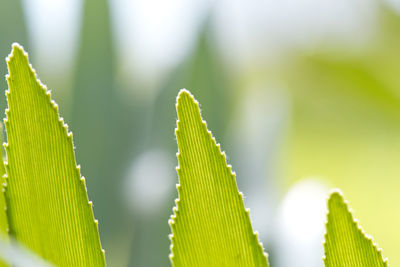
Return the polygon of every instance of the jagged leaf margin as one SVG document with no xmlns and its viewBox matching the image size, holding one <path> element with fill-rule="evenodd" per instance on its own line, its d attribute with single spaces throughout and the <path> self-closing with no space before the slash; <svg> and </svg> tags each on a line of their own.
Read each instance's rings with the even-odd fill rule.
<svg viewBox="0 0 400 267">
<path fill-rule="evenodd" d="M 365 233 L 363 229 L 359 226 L 358 221 L 354 219 L 351 211 L 340 190 L 335 189 L 330 195 L 328 202 L 328 213 L 327 218 L 325 239 L 324 244 L 325 254 L 323 258 L 326 267 L 333 267 L 344 266 L 348 267 L 377 266 L 387 267 L 387 259 L 382 256 L 382 251 L 373 240 L 371 236 Z"/>
<path fill-rule="evenodd" d="M 178 94 L 176 107 L 178 116 L 176 134 L 179 152 L 177 153 L 178 163 L 177 171 L 180 183 L 177 187 L 179 197 L 173 210 L 173 214 L 169 222 L 172 230 L 171 238 L 171 251 L 170 258 L 173 266 L 268 266 L 267 254 L 263 250 L 262 244 L 258 240 L 258 235 L 253 231 L 250 220 L 249 211 L 244 206 L 242 194 L 238 192 L 235 175 L 231 170 L 231 166 L 227 165 L 225 153 L 221 151 L 220 146 L 207 128 L 206 123 L 202 120 L 198 103 L 188 91 L 184 89 Z"/>
<path fill-rule="evenodd" d="M 101 246 L 98 230 L 98 222 L 94 218 L 92 204 L 88 199 L 85 180 L 80 173 L 80 167 L 76 163 L 72 135 L 64 121 L 59 115 L 57 104 L 51 98 L 51 94 L 38 78 L 35 71 L 29 63 L 28 56 L 21 46 L 14 42 L 11 53 L 6 60 L 9 71 L 7 78 L 9 88 L 6 92 L 8 104 L 5 122 L 8 142 L 5 146 L 7 158 L 6 166 L 6 188 L 5 193 L 10 234 L 19 242 L 45 259 L 59 266 L 105 266 L 104 251 Z"/>
<path fill-rule="evenodd" d="M 8 222 L 6 210 L 7 209 L 5 196 L 4 191 L 5 193 L 5 180 L 4 176 L 5 174 L 5 170 L 3 158 L 3 151 L 0 147 L 0 202 L 0 242 L 6 243 L 9 241 L 8 232 Z M 0 124 L 0 143 L 2 143 L 3 137 L 3 126 L 4 125 Z M 4 261 L 0 259 L 0 267 L 3 267 L 8 266 Z"/>
</svg>

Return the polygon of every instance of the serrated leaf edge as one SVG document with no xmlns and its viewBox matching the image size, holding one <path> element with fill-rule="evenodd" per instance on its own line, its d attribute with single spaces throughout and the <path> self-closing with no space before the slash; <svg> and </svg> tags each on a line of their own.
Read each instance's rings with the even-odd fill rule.
<svg viewBox="0 0 400 267">
<path fill-rule="evenodd" d="M 20 50 L 26 58 L 28 62 L 30 72 L 36 80 L 40 87 L 44 92 L 50 103 L 52 108 L 56 113 L 58 117 L 58 121 L 60 126 L 64 131 L 66 135 L 68 141 L 70 142 L 74 152 L 74 157 L 76 166 L 75 167 L 79 174 L 81 183 L 86 193 L 88 200 L 89 198 L 88 196 L 86 182 L 84 177 L 81 173 L 81 169 L 80 165 L 76 163 L 75 148 L 73 141 L 73 133 L 68 130 L 68 125 L 64 121 L 64 119 L 60 116 L 59 112 L 59 108 L 56 102 L 51 99 L 51 92 L 46 85 L 42 83 L 38 77 L 36 72 L 29 60 L 29 56 L 28 54 L 21 45 L 17 43 L 13 43 L 11 53 L 7 56 L 6 61 L 8 65 L 14 56 L 16 49 Z M 7 157 L 4 161 L 5 170 L 6 171 L 3 177 L 3 188 L 5 193 L 7 189 L 7 182 L 9 169 Z M 10 112 L 8 106 L 5 111 L 6 116 L 3 120 L 7 130 L 8 121 L 8 117 Z M 8 142 L 2 142 L 6 152 L 6 157 L 9 152 L 9 146 Z M 94 214 L 92 201 L 89 200 L 87 204 L 92 210 L 92 214 Z M 97 228 L 98 233 L 99 231 L 98 224 L 98 220 L 93 217 L 93 222 Z M 99 240 L 101 248 L 101 252 L 104 259 L 105 257 L 105 251 L 101 245 L 101 240 Z M 9 72 L 6 76 L 6 80 L 9 81 L 10 77 Z M 6 91 L 6 97 L 10 94 L 8 87 Z M 10 230 L 8 228 L 8 233 Z"/>
<path fill-rule="evenodd" d="M 383 256 L 383 251 L 374 240 L 373 236 L 366 233 L 364 229 L 360 226 L 359 221 L 359 220 L 354 218 L 353 211 L 350 206 L 348 201 L 345 199 L 343 194 L 341 190 L 337 188 L 333 189 L 332 189 L 327 198 L 327 204 L 331 198 L 334 194 L 337 194 L 345 205 L 347 209 L 351 216 L 353 224 L 355 225 L 357 229 L 371 244 L 376 250 L 382 258 L 382 259 L 386 266 L 387 266 L 388 262 L 388 258 Z M 324 239 L 322 243 L 324 248 L 325 249 L 327 237 L 328 235 L 328 227 L 327 229 L 328 221 L 328 216 L 330 212 L 328 207 L 324 224 L 325 224 L 325 228 Z M 325 266 L 326 260 L 326 255 L 324 250 L 324 254 L 322 258 Z"/>
<path fill-rule="evenodd" d="M 209 136 L 213 140 L 213 144 L 217 147 L 219 152 L 223 157 L 225 161 L 226 166 L 230 172 L 232 178 L 236 180 L 236 173 L 232 170 L 232 166 L 227 163 L 225 151 L 222 151 L 221 148 L 220 143 L 218 143 L 212 133 L 208 128 L 207 123 L 201 115 L 201 110 L 199 102 L 195 98 L 187 89 L 184 88 L 180 90 L 176 99 L 176 110 L 178 109 L 179 101 L 178 101 L 182 94 L 188 94 L 194 102 L 199 110 L 202 123 L 206 128 L 207 132 Z M 171 230 L 171 234 L 169 236 L 170 241 L 171 241 L 169 258 L 170 258 L 171 263 L 173 262 L 174 254 L 173 255 L 174 231 L 175 219 L 179 212 L 178 205 L 180 201 L 181 189 L 179 182 L 176 186 L 178 193 L 178 198 L 175 199 L 175 205 L 172 210 L 173 212 L 168 222 L 170 226 Z M 263 246 L 263 243 L 259 240 L 258 236 L 258 232 L 253 230 L 253 234 L 258 242 L 258 245 L 261 249 L 266 260 L 269 266 L 268 255 Z M 239 191 L 239 195 L 245 209 L 246 216 L 250 222 L 252 228 L 253 228 L 252 223 L 250 216 L 250 209 L 245 207 L 243 199 L 243 193 Z M 178 166 L 175 168 L 179 177 L 180 163 L 180 159 L 179 146 L 176 155 L 178 162 Z M 174 131 L 175 133 L 175 137 L 177 138 L 179 120 L 177 117 L 176 124 L 177 126 Z"/>
<path fill-rule="evenodd" d="M 7 236 L 9 233 L 9 226 L 7 212 L 7 207 L 5 193 L 6 181 L 5 164 L 4 166 L 5 158 L 5 154 L 4 156 L 2 151 L 0 154 L 1 163 L 0 164 L 3 164 L 4 168 L 4 174 L 1 178 L 0 176 L 0 187 L 2 196 L 4 199 L 4 206 L 2 207 L 0 207 L 1 210 L 2 208 L 6 216 L 6 230 Z M 2 136 L 3 132 L 3 126 L 0 122 L 0 133 Z M 3 139 L 2 137 L 1 139 Z"/>
</svg>

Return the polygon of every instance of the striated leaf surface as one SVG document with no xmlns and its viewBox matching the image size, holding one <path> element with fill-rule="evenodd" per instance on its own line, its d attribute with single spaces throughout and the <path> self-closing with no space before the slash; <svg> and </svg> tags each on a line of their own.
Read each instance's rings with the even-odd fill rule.
<svg viewBox="0 0 400 267">
<path fill-rule="evenodd" d="M 371 237 L 364 233 L 364 232 L 354 219 L 341 193 L 339 192 L 333 192 L 328 201 L 328 220 L 326 226 L 327 231 L 325 237 L 325 244 L 324 242 L 325 254 L 324 261 L 326 267 L 337 267 L 344 266 L 348 267 L 377 266 L 387 266 L 386 259 L 383 258 L 381 250 L 376 246 Z"/>
<path fill-rule="evenodd" d="M 45 261 L 40 257 L 17 242 L 10 237 L 8 241 L 0 240 L 0 258 L 9 265 L 4 265 L 2 266 L 23 267 L 53 267 L 55 266 Z"/>
<path fill-rule="evenodd" d="M 7 59 L 9 74 L 7 78 L 9 89 L 6 93 L 8 104 L 5 122 L 8 142 L 5 146 L 8 161 L 5 165 L 7 177 L 7 186 L 5 192 L 10 233 L 15 239 L 48 261 L 59 266 L 105 266 L 104 252 L 101 247 L 97 223 L 94 218 L 91 202 L 89 202 L 84 178 L 80 175 L 80 168 L 76 164 L 72 136 L 58 113 L 58 107 L 51 99 L 50 93 L 38 80 L 34 71 L 29 64 L 27 55 L 19 44 L 14 44 L 11 53 Z"/>
<path fill-rule="evenodd" d="M 3 151 L 4 150 L 0 149 L 0 160 L 1 158 L 0 165 L 0 216 L 0 238 L 4 240 L 8 240 L 8 233 L 7 231 L 8 227 L 8 223 L 6 211 L 6 205 L 4 193 L 5 187 L 5 178 L 4 180 L 5 170 L 3 158 Z M 0 143 L 2 143 L 3 137 L 2 139 L 2 134 L 3 128 L 1 124 L 0 125 Z"/>
<path fill-rule="evenodd" d="M 6 211 L 6 204 L 4 192 L 5 188 L 5 182 L 4 178 L 5 170 L 3 158 L 3 151 L 4 150 L 0 149 L 0 201 L 0 242 L 6 243 L 9 239 L 8 234 L 8 223 Z M 3 139 L 2 136 L 3 128 L 1 124 L 0 125 L 0 142 L 1 144 Z M 8 266 L 0 257 L 0 267 L 7 266 Z M 1 247 L 0 249 L 0 254 L 1 252 Z"/>
<path fill-rule="evenodd" d="M 252 228 L 249 216 L 249 211 L 245 209 L 242 196 L 238 191 L 235 177 L 226 161 L 225 153 L 221 153 L 220 147 L 207 129 L 206 124 L 201 117 L 198 103 L 188 91 L 182 89 L 178 96 L 176 109 L 178 117 L 176 133 L 179 152 L 177 157 L 179 165 L 177 169 L 180 183 L 177 187 L 179 196 L 170 223 L 172 230 L 171 243 L 171 260 L 174 266 L 268 266 L 267 256 L 263 251 L 262 246 Z"/>
</svg>

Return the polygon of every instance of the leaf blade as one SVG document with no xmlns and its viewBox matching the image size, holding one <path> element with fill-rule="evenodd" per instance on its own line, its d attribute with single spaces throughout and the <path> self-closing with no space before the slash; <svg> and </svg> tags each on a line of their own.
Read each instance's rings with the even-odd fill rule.
<svg viewBox="0 0 400 267">
<path fill-rule="evenodd" d="M 339 191 L 335 191 L 330 196 L 328 203 L 328 220 L 326 226 L 327 232 L 326 232 L 324 245 L 325 251 L 324 262 L 326 267 L 346 266 L 350 267 L 355 266 L 378 266 L 387 267 L 387 260 L 383 258 L 381 249 L 379 249 L 370 236 L 366 235 L 365 233 L 354 219 L 342 195 Z"/>
<path fill-rule="evenodd" d="M 8 222 L 6 210 L 7 209 L 5 195 L 4 193 L 5 189 L 5 178 L 4 180 L 5 170 L 3 158 L 3 150 L 1 150 L 0 153 L 1 160 L 0 165 L 0 219 L 0 242 L 6 243 L 9 241 L 8 230 Z M 4 260 L 0 258 L 0 267 L 10 266 L 4 261 Z M 0 142 L 1 144 L 3 139 L 1 134 L 3 129 L 2 124 L 0 124 Z"/>
<path fill-rule="evenodd" d="M 12 52 L 7 59 L 9 74 L 6 78 L 10 88 L 6 93 L 8 104 L 5 122 L 8 142 L 5 146 L 8 162 L 6 163 L 7 185 L 5 193 L 7 205 L 10 233 L 18 241 L 45 259 L 59 266 L 104 266 L 104 252 L 101 247 L 97 224 L 94 218 L 93 211 L 87 195 L 85 181 L 80 172 L 80 168 L 76 164 L 72 136 L 58 113 L 58 108 L 46 88 L 37 78 L 35 72 L 29 64 L 28 57 L 19 44 L 13 44 Z"/>
<path fill-rule="evenodd" d="M 268 266 L 267 256 L 258 240 L 257 234 L 254 233 L 250 222 L 249 211 L 245 209 L 242 196 L 238 191 L 235 177 L 226 161 L 225 153 L 221 153 L 220 147 L 207 129 L 206 125 L 201 116 L 198 103 L 188 91 L 182 89 L 177 98 L 177 109 L 178 119 L 176 133 L 179 153 L 177 157 L 179 165 L 177 169 L 180 183 L 177 187 L 179 196 L 170 223 L 172 231 L 171 242 L 171 260 L 174 266 Z"/>
<path fill-rule="evenodd" d="M 1 162 L 0 163 L 0 191 L 1 189 L 0 196 L 0 238 L 4 240 L 2 241 L 7 241 L 8 239 L 8 223 L 6 211 L 6 204 L 4 192 L 5 190 L 5 178 L 4 180 L 5 170 L 3 158 L 3 150 L 1 150 L 0 153 Z M 2 137 L 2 133 L 3 127 L 0 123 L 0 142 L 1 144 L 3 139 Z"/>
</svg>

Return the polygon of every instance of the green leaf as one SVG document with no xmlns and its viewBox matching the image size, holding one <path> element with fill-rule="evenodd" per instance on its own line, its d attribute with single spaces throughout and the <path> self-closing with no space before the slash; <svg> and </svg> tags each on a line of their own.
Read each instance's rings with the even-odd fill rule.
<svg viewBox="0 0 400 267">
<path fill-rule="evenodd" d="M 15 241 L 11 239 L 6 242 L 6 241 L 0 239 L 0 258 L 6 262 L 11 266 L 16 267 L 23 267 L 27 266 L 32 267 L 52 267 L 53 265 L 45 261 L 37 255 L 20 244 Z"/>
<path fill-rule="evenodd" d="M 0 149 L 0 160 L 1 158 L 0 167 L 0 239 L 7 240 L 8 238 L 8 231 L 7 233 L 8 226 L 8 222 L 6 212 L 6 205 L 4 193 L 5 187 L 5 178 L 4 180 L 5 168 L 3 162 L 3 151 L 4 150 Z M 0 142 L 1 144 L 3 139 L 2 136 L 3 128 L 1 124 L 0 125 Z"/>
<path fill-rule="evenodd" d="M 58 114 L 58 106 L 51 99 L 50 93 L 46 88 L 37 78 L 35 72 L 29 64 L 27 55 L 17 43 L 12 46 L 12 52 L 7 59 L 9 74 L 7 78 L 9 89 L 6 93 L 8 104 L 5 122 L 8 142 L 5 146 L 7 158 L 6 166 L 6 176 L 7 186 L 5 192 L 10 233 L 17 241 L 50 262 L 58 266 L 105 266 L 104 252 L 101 247 L 97 223 L 94 218 L 91 201 L 89 202 L 84 178 L 80 175 L 80 167 L 76 165 L 72 136 L 63 121 Z"/>
<path fill-rule="evenodd" d="M 201 117 L 198 103 L 188 91 L 182 89 L 177 98 L 177 113 L 178 117 L 176 133 L 179 152 L 177 156 L 179 165 L 177 169 L 180 183 L 177 187 L 179 196 L 170 223 L 172 231 L 171 240 L 171 261 L 175 267 L 180 266 L 268 266 L 267 256 L 258 240 L 257 234 L 253 232 L 249 216 L 249 211 L 245 209 L 242 196 L 238 191 L 235 177 L 226 161 L 225 153 L 221 153 L 220 147 L 207 129 L 206 124 Z"/>
<path fill-rule="evenodd" d="M 328 220 L 326 226 L 327 231 L 325 237 L 325 241 L 324 245 L 325 249 L 325 254 L 324 261 L 326 267 L 333 267 L 344 266 L 348 267 L 375 266 L 387 266 L 387 262 L 382 255 L 381 249 L 378 249 L 372 238 L 365 233 L 354 219 L 349 209 L 340 192 L 335 191 L 331 195 L 328 201 Z"/>
<path fill-rule="evenodd" d="M 4 192 L 5 188 L 5 181 L 3 177 L 5 173 L 5 168 L 3 162 L 3 151 L 4 150 L 0 149 L 0 160 L 1 158 L 0 167 L 0 242 L 6 243 L 9 241 L 8 232 L 8 221 L 6 211 L 6 204 Z M 1 124 L 0 125 L 0 143 L 2 143 L 2 133 L 3 128 Z M 7 266 L 8 266 L 4 261 L 0 259 L 0 267 Z M 1 254 L 1 250 L 0 248 L 0 252 Z"/>
</svg>

